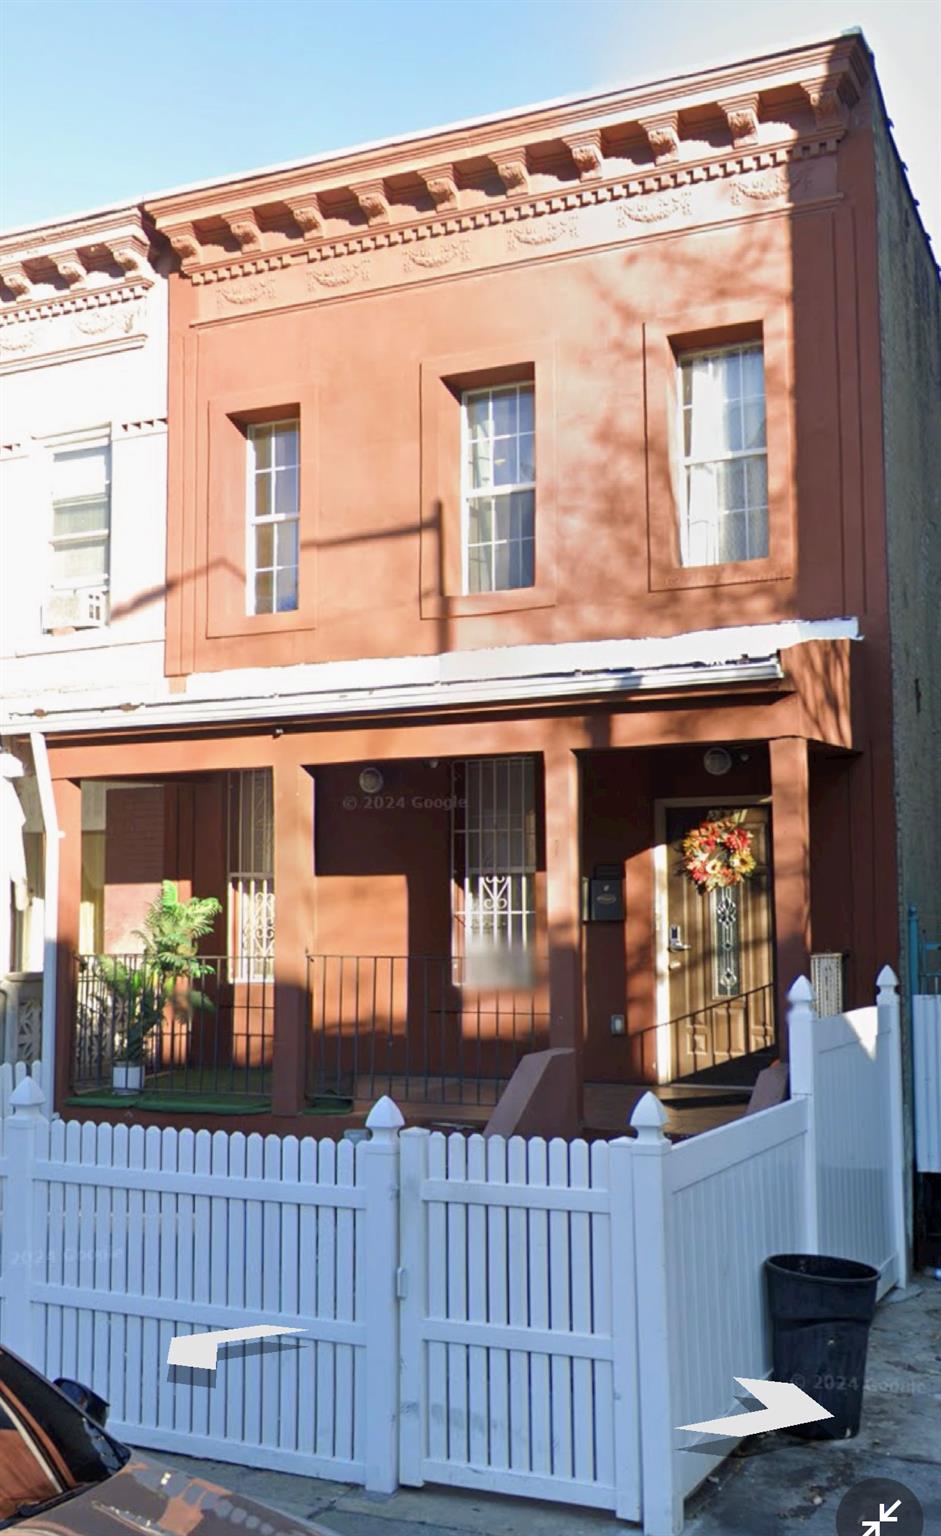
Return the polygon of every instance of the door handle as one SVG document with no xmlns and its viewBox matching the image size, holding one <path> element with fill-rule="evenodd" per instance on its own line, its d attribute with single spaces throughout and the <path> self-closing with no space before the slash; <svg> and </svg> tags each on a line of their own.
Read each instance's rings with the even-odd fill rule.
<svg viewBox="0 0 941 1536">
<path fill-rule="evenodd" d="M 681 925 L 675 923 L 669 925 L 669 936 L 668 947 L 671 952 L 684 952 L 691 949 L 691 945 L 683 942 Z"/>
</svg>

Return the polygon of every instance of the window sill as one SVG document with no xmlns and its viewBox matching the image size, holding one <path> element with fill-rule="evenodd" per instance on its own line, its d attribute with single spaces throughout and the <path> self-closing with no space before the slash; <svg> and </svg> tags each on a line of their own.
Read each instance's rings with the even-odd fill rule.
<svg viewBox="0 0 941 1536">
<path fill-rule="evenodd" d="M 698 588 L 702 589 L 730 585 L 786 580 L 794 574 L 790 564 L 769 557 L 714 565 L 666 567 L 652 564 L 650 574 L 650 591 L 659 591 Z"/>
<path fill-rule="evenodd" d="M 481 616 L 556 606 L 557 593 L 555 585 L 543 584 L 531 587 L 473 594 L 445 595 L 437 593 L 422 593 L 420 617 L 424 620 Z"/>
</svg>

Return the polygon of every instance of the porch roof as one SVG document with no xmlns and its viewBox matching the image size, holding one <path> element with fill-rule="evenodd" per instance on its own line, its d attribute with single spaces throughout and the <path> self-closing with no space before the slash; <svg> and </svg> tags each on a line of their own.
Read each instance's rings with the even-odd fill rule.
<svg viewBox="0 0 941 1536">
<path fill-rule="evenodd" d="M 189 675 L 183 692 L 171 694 L 165 680 L 128 696 L 127 688 L 89 691 L 71 699 L 66 695 L 8 700 L 0 730 L 41 729 L 44 733 L 217 723 L 294 718 L 384 714 L 486 703 L 564 699 L 640 692 L 680 692 L 741 683 L 778 682 L 786 676 L 780 653 L 816 641 L 859 640 L 859 624 L 854 617 L 727 627 L 660 637 L 524 645 L 419 656 L 361 659 Z"/>
</svg>

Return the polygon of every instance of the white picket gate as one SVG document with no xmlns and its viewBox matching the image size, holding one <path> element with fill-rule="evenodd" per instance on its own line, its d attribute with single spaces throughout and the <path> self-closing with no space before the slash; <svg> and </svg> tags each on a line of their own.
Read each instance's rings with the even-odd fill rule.
<svg viewBox="0 0 941 1536">
<path fill-rule="evenodd" d="M 906 1258 L 897 993 L 891 972 L 882 973 L 877 1006 L 822 1021 L 811 1012 L 809 982 L 791 989 L 792 1100 L 673 1147 L 663 1134 L 664 1110 L 647 1094 L 632 1116 L 636 1137 L 588 1144 L 404 1131 L 396 1105 L 382 1099 L 369 1117 L 371 1139 L 364 1144 L 45 1120 L 39 1071 L 0 1069 L 0 1338 L 48 1373 L 82 1378 L 110 1399 L 114 1432 L 134 1444 L 357 1482 L 380 1492 L 428 1481 L 593 1506 L 642 1524 L 647 1536 L 673 1536 L 682 1529 L 684 1499 L 716 1464 L 679 1425 L 736 1411 L 734 1376 L 761 1377 L 772 1370 L 762 1263 L 770 1253 L 801 1250 L 867 1260 L 880 1269 L 880 1289 L 904 1282 Z M 215 1375 L 165 1366 L 173 1335 L 267 1323 L 301 1329 L 295 1337 L 222 1349 Z"/>
<path fill-rule="evenodd" d="M 634 1279 L 634 1228 L 628 1140 L 594 1143 L 451 1136 L 412 1130 L 402 1136 L 401 1356 L 403 1367 L 400 1477 L 410 1485 L 428 1481 L 613 1509 L 624 1519 L 640 1520 L 639 1450 Z"/>
</svg>

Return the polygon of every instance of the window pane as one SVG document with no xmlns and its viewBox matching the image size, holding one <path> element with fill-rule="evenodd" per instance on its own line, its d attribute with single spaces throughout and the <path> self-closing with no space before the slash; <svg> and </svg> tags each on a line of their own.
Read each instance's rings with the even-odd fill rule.
<svg viewBox="0 0 941 1536">
<path fill-rule="evenodd" d="M 298 430 L 295 424 L 278 426 L 275 430 L 275 463 L 278 467 L 289 466 L 296 466 L 298 462 Z"/>
<path fill-rule="evenodd" d="M 278 569 L 276 576 L 276 608 L 278 612 L 289 611 L 296 609 L 298 605 L 298 575 L 296 567 Z"/>
<path fill-rule="evenodd" d="M 262 425 L 250 428 L 250 436 L 254 450 L 254 469 L 259 470 L 270 468 L 271 463 L 271 442 L 272 430 L 270 426 Z"/>
<path fill-rule="evenodd" d="M 493 590 L 493 586 L 490 573 L 490 546 L 479 546 L 468 551 L 468 589 L 470 593 L 475 593 Z"/>
<path fill-rule="evenodd" d="M 532 433 L 521 435 L 519 442 L 519 482 L 533 481 L 535 477 L 535 441 Z"/>
<path fill-rule="evenodd" d="M 748 558 L 747 541 L 747 522 L 744 512 L 734 512 L 726 515 L 721 521 L 719 533 L 720 562 L 725 563 L 738 561 Z"/>
<path fill-rule="evenodd" d="M 255 613 L 269 613 L 273 611 L 273 573 L 269 571 L 257 573 L 255 579 Z"/>
<path fill-rule="evenodd" d="M 298 561 L 298 522 L 292 521 L 275 525 L 277 529 L 277 565 L 296 568 Z"/>
<path fill-rule="evenodd" d="M 534 386 L 520 386 L 519 392 L 518 405 L 519 429 L 520 433 L 532 433 L 534 429 Z"/>
<path fill-rule="evenodd" d="M 257 569 L 270 568 L 274 563 L 274 524 L 263 524 L 256 527 L 255 532 L 255 564 Z"/>
<path fill-rule="evenodd" d="M 103 539 L 55 548 L 52 553 L 52 574 L 54 586 L 66 586 L 79 578 L 83 584 L 94 584 L 95 579 L 104 583 L 107 573 L 107 539 Z"/>
<path fill-rule="evenodd" d="M 266 472 L 255 476 L 255 517 L 269 516 L 273 509 L 271 502 L 271 474 Z"/>
<path fill-rule="evenodd" d="M 517 428 L 517 401 L 515 389 L 507 392 L 494 391 L 492 398 L 493 431 L 495 436 L 515 435 Z"/>
<path fill-rule="evenodd" d="M 55 453 L 53 464 L 53 499 L 57 501 L 88 496 L 103 496 L 109 483 L 110 449 L 106 443 L 94 447 L 63 450 Z"/>
<path fill-rule="evenodd" d="M 764 392 L 763 351 L 759 346 L 742 352 L 742 392 L 743 398 L 750 399 L 758 398 L 764 400 Z"/>
<path fill-rule="evenodd" d="M 518 483 L 517 453 L 516 438 L 497 438 L 493 445 L 493 482 L 496 487 Z"/>
<path fill-rule="evenodd" d="M 53 534 L 54 538 L 107 529 L 109 522 L 109 506 L 106 498 L 95 497 L 86 499 L 55 504 L 53 512 Z"/>
<path fill-rule="evenodd" d="M 764 448 L 766 439 L 765 410 L 764 399 L 746 401 L 743 406 L 743 441 L 742 445 L 745 449 L 758 448 Z"/>
<path fill-rule="evenodd" d="M 475 497 L 468 503 L 468 544 L 473 545 L 490 540 L 493 536 L 493 515 L 494 499 L 486 497 Z"/>
<path fill-rule="evenodd" d="M 282 515 L 296 515 L 299 509 L 298 500 L 298 472 L 296 468 L 286 468 L 276 471 L 275 488 L 275 513 Z"/>
</svg>

